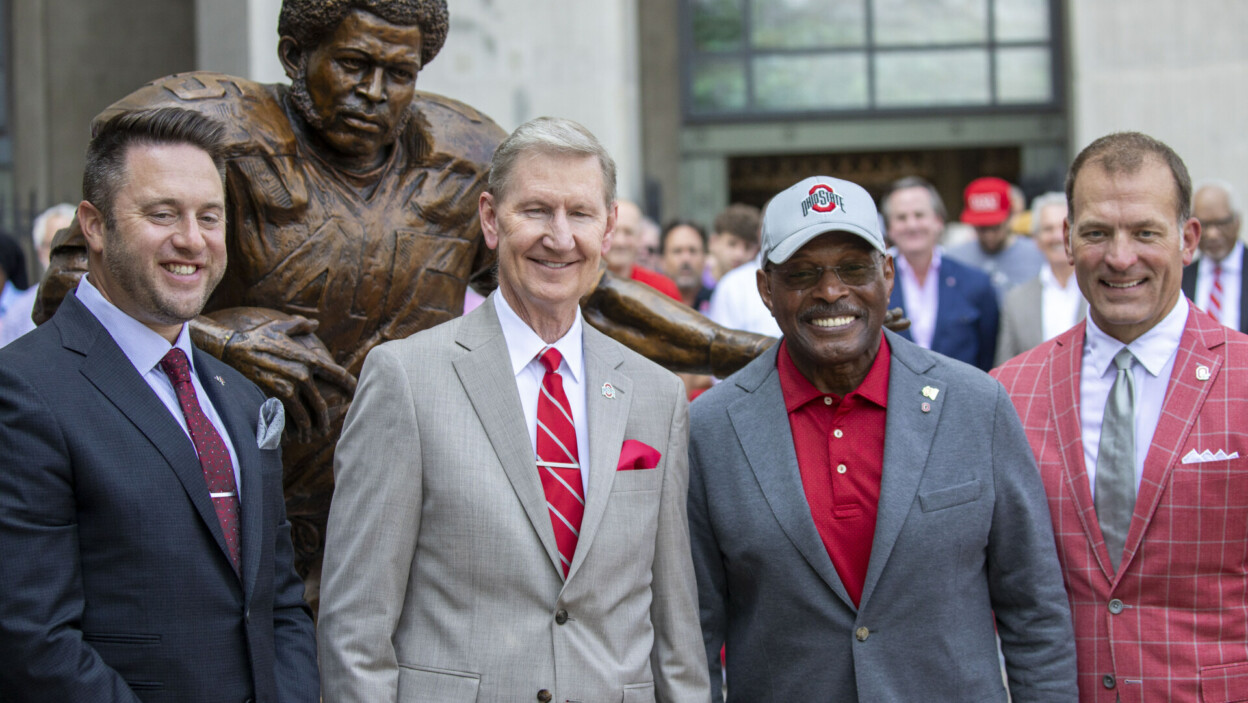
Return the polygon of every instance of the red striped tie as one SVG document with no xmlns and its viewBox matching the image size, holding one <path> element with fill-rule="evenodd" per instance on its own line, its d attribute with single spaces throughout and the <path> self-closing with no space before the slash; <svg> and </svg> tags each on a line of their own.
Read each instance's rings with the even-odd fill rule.
<svg viewBox="0 0 1248 703">
<path fill-rule="evenodd" d="M 570 408 L 558 369 L 562 359 L 560 353 L 552 347 L 546 347 L 538 357 L 546 370 L 538 399 L 536 442 L 537 465 L 553 526 L 564 577 L 568 575 L 571 562 L 575 551 L 584 510 L 584 494 L 579 465 L 576 434 Z"/>
<path fill-rule="evenodd" d="M 169 378 L 174 388 L 203 471 L 205 480 L 223 532 L 231 561 L 235 571 L 239 571 L 240 544 L 239 531 L 239 505 L 230 454 L 219 433 L 201 409 L 191 378 L 191 371 L 187 357 L 181 349 L 174 347 L 162 360 L 159 365 Z"/>
<path fill-rule="evenodd" d="M 1213 280 L 1208 303 L 1209 313 L 1214 320 L 1220 323 L 1223 315 L 1222 306 L 1222 300 L 1223 290 L 1220 278 L 1221 272 L 1220 263 L 1214 265 Z"/>
</svg>

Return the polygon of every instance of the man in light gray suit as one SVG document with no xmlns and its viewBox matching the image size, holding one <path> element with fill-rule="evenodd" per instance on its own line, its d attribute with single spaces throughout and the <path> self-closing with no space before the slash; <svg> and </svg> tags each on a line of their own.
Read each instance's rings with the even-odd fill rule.
<svg viewBox="0 0 1248 703">
<path fill-rule="evenodd" d="M 704 639 L 718 701 L 719 648 L 726 643 L 727 687 L 734 701 L 1007 701 L 993 625 L 999 634 L 1014 703 L 1076 700 L 1074 641 L 1044 490 L 1020 422 L 1004 389 L 978 369 L 920 347 L 881 328 L 895 275 L 879 231 L 875 203 L 860 186 L 823 175 L 806 179 L 771 199 L 764 215 L 759 293 L 783 332 L 782 342 L 699 398 L 691 410 L 689 513 Z"/>
<path fill-rule="evenodd" d="M 1085 317 L 1088 307 L 1075 279 L 1073 264 L 1068 260 L 1064 242 L 1063 226 L 1068 211 L 1065 193 L 1049 192 L 1035 198 L 1031 209 L 1033 239 L 1047 261 L 1039 275 L 1006 293 L 1002 309 L 995 358 L 996 367 L 1014 357 L 1069 329 Z"/>
<path fill-rule="evenodd" d="M 541 118 L 522 125 L 498 147 L 479 209 L 486 243 L 498 251 L 499 288 L 483 305 L 463 317 L 371 351 L 337 450 L 323 578 L 319 637 L 325 702 L 437 701 L 706 702 L 710 696 L 701 644 L 686 512 L 688 411 L 682 384 L 675 376 L 584 324 L 577 301 L 593 287 L 615 224 L 615 164 L 586 128 L 567 120 Z"/>
</svg>

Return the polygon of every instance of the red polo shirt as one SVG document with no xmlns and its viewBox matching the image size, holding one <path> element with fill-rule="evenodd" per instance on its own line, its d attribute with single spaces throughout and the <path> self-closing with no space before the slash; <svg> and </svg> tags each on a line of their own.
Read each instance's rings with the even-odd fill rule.
<svg viewBox="0 0 1248 703">
<path fill-rule="evenodd" d="M 777 358 L 777 366 L 804 489 L 814 522 L 834 566 L 854 604 L 859 605 L 872 546 L 880 493 L 891 350 L 882 335 L 879 349 L 873 364 L 859 387 L 844 397 L 821 393 L 796 367 L 789 355 L 786 341 L 782 341 Z"/>
</svg>

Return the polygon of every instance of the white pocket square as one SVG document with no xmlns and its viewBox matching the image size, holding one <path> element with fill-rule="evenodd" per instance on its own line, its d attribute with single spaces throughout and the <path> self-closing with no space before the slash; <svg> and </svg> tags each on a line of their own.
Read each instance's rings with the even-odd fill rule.
<svg viewBox="0 0 1248 703">
<path fill-rule="evenodd" d="M 259 448 L 263 450 L 275 449 L 279 447 L 284 426 L 284 409 L 280 400 L 273 398 L 267 398 L 260 408 L 257 435 L 257 443 Z"/>
<path fill-rule="evenodd" d="M 1187 464 L 1229 460 L 1238 458 L 1239 455 L 1237 451 L 1228 455 L 1224 450 L 1219 450 L 1215 453 L 1207 449 L 1198 453 L 1195 449 L 1191 449 L 1182 459 L 1182 463 Z"/>
</svg>

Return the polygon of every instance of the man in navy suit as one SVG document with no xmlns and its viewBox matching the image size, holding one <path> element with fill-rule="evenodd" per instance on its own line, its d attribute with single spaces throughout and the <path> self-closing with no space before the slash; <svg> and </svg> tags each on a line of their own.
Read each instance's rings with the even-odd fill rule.
<svg viewBox="0 0 1248 703">
<path fill-rule="evenodd" d="M 946 211 L 939 194 L 931 183 L 919 177 L 906 177 L 894 183 L 883 201 L 882 208 L 888 235 L 895 248 L 897 279 L 889 301 L 889 308 L 901 307 L 912 326 L 901 335 L 922 347 L 988 370 L 992 368 L 998 327 L 999 306 L 988 274 L 943 255 L 938 243 L 944 230 Z"/>
<path fill-rule="evenodd" d="M 285 515 L 279 442 L 283 421 L 280 404 L 268 401 L 245 377 L 191 344 L 186 322 L 199 314 L 226 268 L 223 126 L 202 115 L 176 108 L 127 113 L 100 125 L 89 147 L 78 219 L 88 244 L 89 272 L 50 321 L 0 352 L 0 554 L 0 701 L 24 701 L 308 701 L 319 701 L 313 622 L 292 564 L 290 528 Z"/>
</svg>

